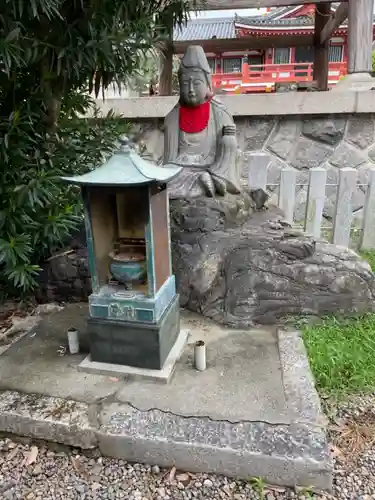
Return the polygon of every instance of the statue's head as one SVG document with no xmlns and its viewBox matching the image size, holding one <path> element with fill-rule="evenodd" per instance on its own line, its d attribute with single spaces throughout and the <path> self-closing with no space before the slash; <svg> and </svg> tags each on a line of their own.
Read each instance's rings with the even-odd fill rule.
<svg viewBox="0 0 375 500">
<path fill-rule="evenodd" d="M 201 46 L 189 46 L 186 51 L 180 65 L 179 74 L 180 96 L 180 102 L 187 106 L 198 106 L 202 104 L 212 95 L 211 72 L 206 56 Z"/>
</svg>

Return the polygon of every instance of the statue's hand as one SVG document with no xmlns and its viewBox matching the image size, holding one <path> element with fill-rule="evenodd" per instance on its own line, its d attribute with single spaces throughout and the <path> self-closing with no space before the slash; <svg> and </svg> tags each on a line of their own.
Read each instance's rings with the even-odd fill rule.
<svg viewBox="0 0 375 500">
<path fill-rule="evenodd" d="M 235 150 L 237 149 L 236 128 L 235 124 L 231 124 L 223 126 L 222 133 L 221 142 L 220 140 L 221 146 L 222 146 L 227 149 Z"/>
</svg>

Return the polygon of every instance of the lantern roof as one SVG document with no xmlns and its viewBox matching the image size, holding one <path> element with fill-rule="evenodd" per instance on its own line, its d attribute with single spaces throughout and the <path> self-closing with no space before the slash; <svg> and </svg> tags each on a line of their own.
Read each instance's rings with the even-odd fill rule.
<svg viewBox="0 0 375 500">
<path fill-rule="evenodd" d="M 172 179 L 180 172 L 182 167 L 162 167 L 158 166 L 152 162 L 144 159 L 137 154 L 130 146 L 127 138 L 120 138 L 121 145 L 119 150 L 114 153 L 103 165 L 93 170 L 82 175 L 70 177 L 61 177 L 62 180 L 72 184 L 92 186 L 126 186 L 143 185 L 153 183 L 165 183 Z"/>
</svg>

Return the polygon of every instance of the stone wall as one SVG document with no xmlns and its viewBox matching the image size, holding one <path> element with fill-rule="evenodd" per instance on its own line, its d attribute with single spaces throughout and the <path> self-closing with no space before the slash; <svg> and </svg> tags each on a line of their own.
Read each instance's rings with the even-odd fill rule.
<svg viewBox="0 0 375 500">
<path fill-rule="evenodd" d="M 280 181 L 280 172 L 283 167 L 290 167 L 298 171 L 295 219 L 300 220 L 304 218 L 309 168 L 322 167 L 327 168 L 327 198 L 324 214 L 328 222 L 333 215 L 338 178 L 338 170 L 345 167 L 352 167 L 358 169 L 358 186 L 354 201 L 354 211 L 359 218 L 365 197 L 366 172 L 370 167 L 375 166 L 375 114 L 338 114 L 326 116 L 279 116 L 235 117 L 242 169 L 242 183 L 245 188 L 248 183 L 248 172 L 249 162 L 254 160 L 253 153 L 262 152 L 269 156 L 268 181 L 268 189 L 274 194 Z M 142 155 L 159 163 L 162 163 L 163 147 L 163 119 L 132 120 L 132 138 L 137 144 Z"/>
<path fill-rule="evenodd" d="M 74 235 L 67 248 L 57 252 L 49 259 L 45 262 L 41 264 L 42 270 L 38 277 L 39 286 L 35 292 L 36 299 L 42 302 L 75 302 L 86 301 L 91 291 L 91 281 L 88 264 L 85 229 L 83 225 L 78 232 Z"/>
</svg>

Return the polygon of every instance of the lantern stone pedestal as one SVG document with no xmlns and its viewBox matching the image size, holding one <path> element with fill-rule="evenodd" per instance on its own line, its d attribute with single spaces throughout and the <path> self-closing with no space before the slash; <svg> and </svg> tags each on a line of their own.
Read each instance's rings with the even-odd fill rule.
<svg viewBox="0 0 375 500">
<path fill-rule="evenodd" d="M 175 345 L 177 350 L 182 350 L 187 334 L 180 335 L 179 316 L 179 302 L 171 264 L 168 193 L 166 183 L 181 171 L 179 167 L 161 168 L 141 158 L 131 148 L 124 138 L 121 148 L 102 166 L 82 176 L 63 178 L 67 182 L 80 186 L 84 202 L 89 266 L 93 290 L 89 298 L 89 315 L 87 327 L 89 335 L 90 355 L 80 368 L 90 368 L 90 363 L 96 363 L 96 369 L 114 371 L 111 367 L 101 365 L 118 365 L 122 373 L 136 369 L 162 371 Z M 169 361 L 167 371 L 169 375 L 174 368 Z"/>
<path fill-rule="evenodd" d="M 180 315 L 178 295 L 176 295 L 168 307 L 156 323 L 109 320 L 91 317 L 88 320 L 88 328 L 90 332 L 90 344 L 91 360 L 103 362 L 156 370 L 161 370 L 178 336 Z"/>
</svg>

